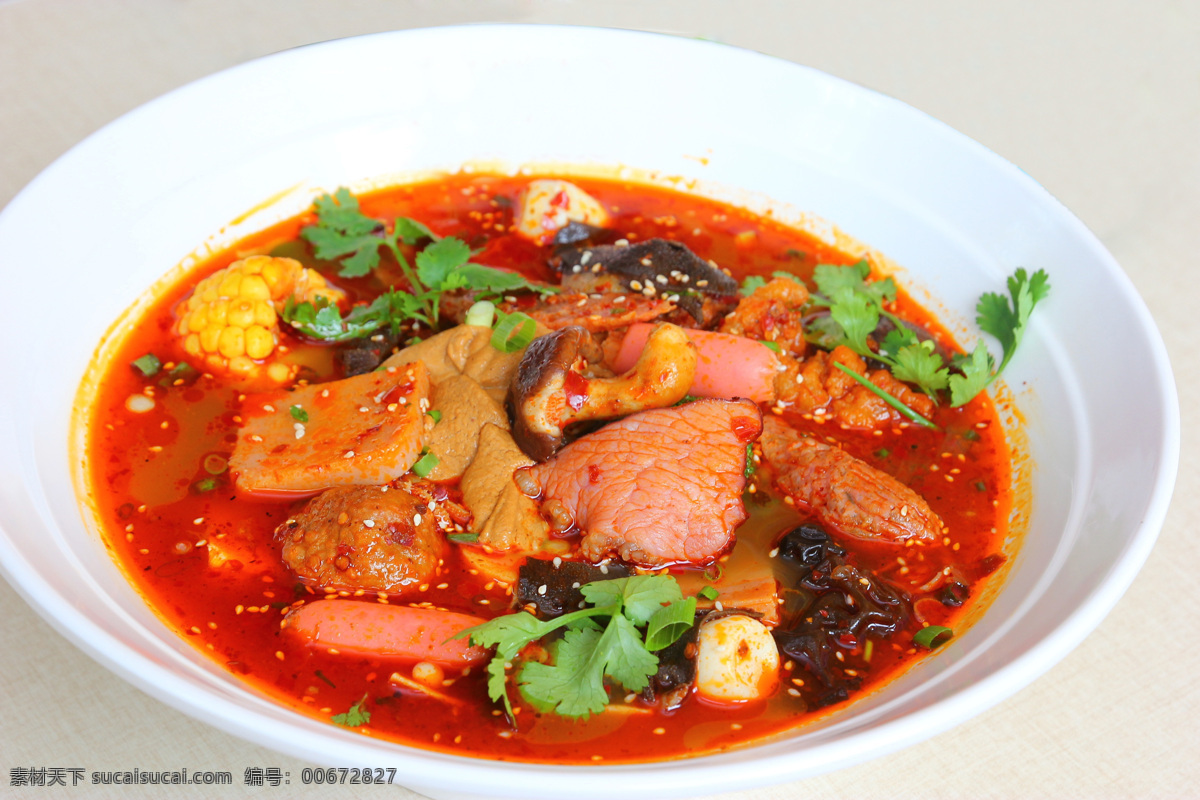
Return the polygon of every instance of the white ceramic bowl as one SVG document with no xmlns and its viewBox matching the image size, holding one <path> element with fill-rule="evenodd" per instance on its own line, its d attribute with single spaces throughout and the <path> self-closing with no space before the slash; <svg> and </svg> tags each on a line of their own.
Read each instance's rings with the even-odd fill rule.
<svg viewBox="0 0 1200 800">
<path fill-rule="evenodd" d="M 403 782 L 430 796 L 665 797 L 730 790 L 833 770 L 919 741 L 982 711 L 1028 683 L 1075 647 L 1117 601 L 1148 554 L 1166 511 L 1178 460 L 1178 407 L 1165 350 L 1142 301 L 1111 257 L 1083 225 L 1025 174 L 956 132 L 900 103 L 801 66 L 721 45 L 631 32 L 569 28 L 477 26 L 383 34 L 291 50 L 195 82 L 132 112 L 87 139 L 46 170 L 0 215 L 0 281 L 10 298 L 40 298 L 38 303 L 8 303 L 0 319 L 0 372 L 10 390 L 0 393 L 0 557 L 6 577 L 42 615 L 93 657 L 164 702 L 232 733 L 317 763 L 397 767 Z M 472 760 L 394 746 L 295 715 L 255 695 L 164 627 L 123 579 L 76 503 L 67 429 L 76 388 L 103 333 L 147 287 L 232 219 L 283 189 L 300 187 L 263 214 L 298 212 L 313 188 L 357 183 L 375 176 L 491 159 L 510 165 L 547 161 L 626 165 L 699 179 L 750 201 L 765 196 L 820 215 L 904 265 L 907 280 L 969 339 L 974 301 L 1018 266 L 1049 269 L 1054 287 L 1005 377 L 1024 418 L 1033 467 L 1028 537 L 1003 590 L 979 624 L 884 690 L 822 723 L 761 746 L 691 760 L 623 767 L 543 767 Z M 573 120 L 579 94 L 603 105 L 599 121 Z M 1111 391 L 1117 361 L 1122 382 L 1138 392 Z M 268 221 L 260 214 L 236 230 Z"/>
</svg>

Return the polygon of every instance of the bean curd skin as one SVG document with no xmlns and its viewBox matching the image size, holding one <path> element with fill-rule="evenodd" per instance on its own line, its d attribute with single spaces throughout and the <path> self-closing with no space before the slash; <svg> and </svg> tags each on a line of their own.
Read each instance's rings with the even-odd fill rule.
<svg viewBox="0 0 1200 800">
<path fill-rule="evenodd" d="M 695 692 L 677 710 L 660 713 L 617 691 L 608 710 L 582 723 L 516 705 L 516 730 L 487 695 L 484 668 L 399 663 L 306 646 L 280 628 L 288 609 L 317 600 L 413 604 L 488 618 L 510 611 L 512 596 L 503 584 L 476 573 L 454 542 L 410 595 L 320 590 L 301 582 L 285 564 L 275 532 L 301 505 L 288 498 L 249 498 L 237 492 L 228 470 L 213 470 L 230 457 L 242 421 L 243 391 L 192 357 L 173 333 L 181 307 L 195 283 L 250 254 L 296 254 L 300 229 L 314 218 L 308 213 L 251 236 L 200 263 L 124 330 L 85 419 L 90 500 L 115 561 L 164 623 L 246 685 L 297 712 L 326 722 L 366 697 L 368 735 L 424 749 L 491 759 L 582 764 L 643 762 L 704 754 L 762 740 L 848 707 L 845 702 L 813 709 L 811 676 L 784 655 L 767 699 L 717 703 Z M 834 422 L 763 403 L 763 411 L 886 472 L 921 495 L 944 523 L 941 541 L 900 546 L 838 539 L 850 563 L 914 594 L 914 614 L 907 627 L 889 638 L 847 642 L 836 652 L 837 668 L 859 685 L 850 700 L 880 689 L 915 661 L 938 655 L 912 643 L 912 634 L 926 624 L 948 626 L 958 634 L 1003 572 L 1012 499 L 1010 455 L 993 401 L 982 395 L 958 410 L 944 404 L 933 411 L 938 432 L 904 424 L 874 432 L 842 431 Z M 677 240 L 741 279 L 785 270 L 808 280 L 816 264 L 853 264 L 862 254 L 837 251 L 804 232 L 736 207 L 665 188 L 593 178 L 570 178 L 605 207 L 609 224 L 632 242 L 656 237 Z M 519 271 L 532 280 L 555 280 L 546 263 L 554 248 L 521 238 L 512 230 L 514 205 L 532 178 L 462 173 L 360 196 L 364 213 L 379 218 L 414 217 L 442 236 L 457 235 L 478 251 L 476 262 Z M 771 559 L 778 538 L 804 520 L 759 469 L 749 480 L 744 500 L 749 519 L 737 532 L 739 545 L 721 561 L 729 583 L 750 559 Z M 275 344 L 311 383 L 339 377 L 329 347 L 299 339 L 284 326 Z M 970 580 L 970 597 L 959 608 L 932 601 L 918 591 L 951 571 Z M 892 311 L 926 328 L 952 353 L 963 348 L 901 289 Z M 353 302 L 368 301 L 388 287 L 377 277 L 338 279 L 335 266 L 323 274 Z M 149 352 L 163 361 L 163 371 L 149 380 L 129 364 Z M 195 379 L 170 380 L 171 369 L 185 361 L 202 371 Z M 567 555 L 580 539 L 552 539 L 553 555 Z M 453 482 L 446 487 L 451 499 L 461 499 Z M 433 692 L 412 689 L 412 679 Z"/>
</svg>

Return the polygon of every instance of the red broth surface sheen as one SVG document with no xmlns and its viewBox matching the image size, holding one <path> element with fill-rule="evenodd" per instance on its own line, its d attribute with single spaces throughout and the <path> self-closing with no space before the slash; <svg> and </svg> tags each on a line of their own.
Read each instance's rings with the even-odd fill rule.
<svg viewBox="0 0 1200 800">
<path fill-rule="evenodd" d="M 845 703 L 813 711 L 803 670 L 787 662 L 781 688 L 765 701 L 718 707 L 694 694 L 673 713 L 659 713 L 616 695 L 610 710 L 583 723 L 542 714 L 519 704 L 516 730 L 488 698 L 482 666 L 463 674 L 448 669 L 443 701 L 391 686 L 389 676 L 412 665 L 331 654 L 281 634 L 280 622 L 289 607 L 324 594 L 301 584 L 283 564 L 272 532 L 299 504 L 250 500 L 234 492 L 228 471 L 213 476 L 204 463 L 229 457 L 236 439 L 239 390 L 207 374 L 189 385 L 159 386 L 163 372 L 149 380 L 128 365 L 142 354 L 155 353 L 168 369 L 186 357 L 171 329 L 175 308 L 200 278 L 252 252 L 296 252 L 295 240 L 308 215 L 261 232 L 200 264 L 123 333 L 123 341 L 103 378 L 89 420 L 90 490 L 113 556 L 148 602 L 170 627 L 252 687 L 303 714 L 327 721 L 365 698 L 369 735 L 422 748 L 501 760 L 571 763 L 639 762 L 708 753 L 776 734 L 843 707 Z M 890 473 L 922 495 L 945 523 L 943 542 L 923 548 L 838 542 L 850 551 L 849 561 L 912 593 L 924 622 L 952 627 L 965 617 L 1000 564 L 1011 504 L 1010 457 L 991 399 L 980 397 L 960 409 L 938 408 L 939 432 L 906 425 L 874 434 L 843 431 L 832 423 L 785 414 L 785 420 Z M 713 260 L 738 278 L 785 269 L 808 279 L 816 263 L 852 264 L 859 256 L 833 250 L 805 233 L 734 207 L 661 188 L 603 180 L 572 179 L 613 211 L 613 226 L 632 242 L 658 236 L 683 242 L 701 257 Z M 530 178 L 456 174 L 434 182 L 397 187 L 361 198 L 364 212 L 376 217 L 412 216 L 442 235 L 457 235 L 480 250 L 476 262 L 520 270 L 533 279 L 553 280 L 546 263 L 549 252 L 509 233 L 515 198 Z M 386 602 L 424 604 L 489 617 L 509 611 L 513 599 L 502 588 L 471 572 L 453 544 L 437 577 L 421 590 Z M 765 557 L 779 537 L 803 520 L 769 486 L 751 479 L 745 499 L 751 515 L 726 566 L 733 579 L 741 562 Z M 919 622 L 883 641 L 842 643 L 839 668 L 856 672 L 862 686 L 852 699 L 882 686 L 915 659 L 937 656 L 911 643 Z M 951 565 L 970 580 L 972 597 L 958 609 L 920 600 L 917 588 Z M 951 351 L 959 350 L 944 329 L 902 292 L 893 310 L 931 330 Z M 336 378 L 329 348 L 285 337 L 323 379 Z M 368 300 L 386 286 L 377 278 L 342 280 L 324 272 L 356 300 Z M 154 396 L 155 407 L 147 413 L 130 413 L 125 400 L 138 392 Z M 229 558 L 221 567 L 210 566 L 210 547 Z M 380 602 L 372 593 L 360 594 L 338 602 Z M 204 480 L 216 481 L 215 490 L 197 491 Z"/>
</svg>

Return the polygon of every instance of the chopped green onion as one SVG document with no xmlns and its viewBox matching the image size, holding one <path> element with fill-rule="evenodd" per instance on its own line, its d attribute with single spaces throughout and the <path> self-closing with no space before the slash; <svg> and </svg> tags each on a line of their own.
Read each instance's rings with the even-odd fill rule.
<svg viewBox="0 0 1200 800">
<path fill-rule="evenodd" d="M 928 626 L 917 632 L 913 637 L 913 642 L 925 648 L 932 649 L 948 641 L 953 635 L 953 631 L 949 628 L 941 626 Z"/>
<path fill-rule="evenodd" d="M 497 350 L 507 353 L 511 353 L 526 347 L 536 336 L 536 323 L 531 317 L 519 312 L 511 314 L 500 314 L 500 319 L 491 338 L 491 345 Z"/>
<path fill-rule="evenodd" d="M 489 301 L 478 301 L 469 308 L 464 321 L 465 325 L 488 327 L 492 326 L 496 309 L 494 304 Z"/>
<path fill-rule="evenodd" d="M 963 435 L 964 438 L 970 441 L 976 441 L 980 439 L 979 435 L 976 431 L 972 430 L 967 430 Z"/>
<path fill-rule="evenodd" d="M 205 478 L 195 482 L 192 486 L 197 493 L 204 493 L 209 492 L 215 489 L 217 485 L 217 481 L 212 478 Z"/>
<path fill-rule="evenodd" d="M 756 470 L 756 467 L 753 458 L 753 443 L 746 445 L 746 457 L 744 471 L 744 477 L 748 478 L 752 476 Z"/>
<path fill-rule="evenodd" d="M 217 454 L 208 454 L 203 460 L 202 464 L 205 471 L 212 475 L 219 475 L 225 472 L 228 467 L 228 462 L 226 458 Z"/>
<path fill-rule="evenodd" d="M 695 623 L 696 598 L 690 597 L 662 607 L 651 616 L 648 622 L 645 641 L 646 649 L 652 652 L 661 650 L 678 640 Z"/>
<path fill-rule="evenodd" d="M 173 368 L 159 381 L 159 385 L 165 388 L 171 387 L 177 385 L 188 385 L 192 383 L 200 376 L 200 372 L 186 362 L 181 362 Z"/>
<path fill-rule="evenodd" d="M 140 371 L 144 377 L 151 377 L 159 372 L 162 366 L 160 361 L 154 354 L 148 353 L 131 362 L 131 366 Z"/>
<path fill-rule="evenodd" d="M 833 361 L 835 366 L 882 399 L 910 420 L 932 430 L 941 430 L 937 425 L 909 407 L 899 400 L 883 390 L 870 381 L 839 362 Z"/>
<path fill-rule="evenodd" d="M 769 349 L 776 353 L 781 353 L 781 346 L 777 342 L 766 340 L 757 340 Z"/>
<path fill-rule="evenodd" d="M 477 543 L 479 539 L 479 533 L 457 533 L 447 535 L 447 539 L 453 542 L 470 544 Z"/>
<path fill-rule="evenodd" d="M 322 671 L 318 669 L 314 673 L 317 677 L 326 683 L 332 688 L 336 688 L 336 686 Z"/>
<path fill-rule="evenodd" d="M 712 582 L 719 582 L 723 574 L 723 567 L 719 564 L 714 564 L 716 572 L 710 572 L 711 568 L 706 568 L 702 574 L 705 579 Z"/>
<path fill-rule="evenodd" d="M 887 458 L 890 454 L 890 450 L 886 448 L 881 448 L 875 451 L 875 456 L 879 458 Z"/>
<path fill-rule="evenodd" d="M 716 600 L 719 596 L 719 591 L 714 587 L 710 585 L 706 585 L 698 592 L 698 596 L 706 600 Z"/>
<path fill-rule="evenodd" d="M 978 492 L 985 492 L 987 488 L 985 483 L 982 481 L 975 481 L 974 485 Z"/>
<path fill-rule="evenodd" d="M 440 411 L 436 409 L 432 409 L 426 412 L 428 416 L 429 416 L 434 420 L 435 424 L 441 421 L 442 415 Z"/>
<path fill-rule="evenodd" d="M 439 462 L 438 457 L 430 451 L 421 456 L 412 466 L 411 471 L 419 477 L 425 477 L 436 467 Z"/>
<path fill-rule="evenodd" d="M 293 405 L 289 408 L 292 418 L 301 423 L 307 423 L 309 420 L 309 414 L 299 405 Z"/>
</svg>

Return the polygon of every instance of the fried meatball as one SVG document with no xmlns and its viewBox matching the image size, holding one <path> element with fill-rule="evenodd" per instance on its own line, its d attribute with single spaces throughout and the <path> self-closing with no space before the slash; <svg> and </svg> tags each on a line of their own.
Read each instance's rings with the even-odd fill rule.
<svg viewBox="0 0 1200 800">
<path fill-rule="evenodd" d="M 283 542 L 282 555 L 285 562 L 305 583 L 329 590 L 368 590 L 396 593 L 430 580 L 446 545 L 426 502 L 401 488 L 374 486 L 347 486 L 329 489 L 308 502 L 301 512 L 278 527 L 275 534 Z"/>
</svg>

